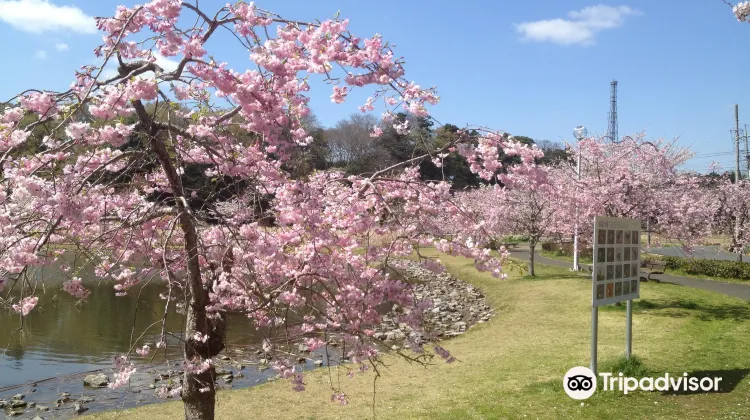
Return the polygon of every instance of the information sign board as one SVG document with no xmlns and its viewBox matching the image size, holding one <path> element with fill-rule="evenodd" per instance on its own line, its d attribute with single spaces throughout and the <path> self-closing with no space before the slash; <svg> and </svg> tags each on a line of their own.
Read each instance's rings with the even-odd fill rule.
<svg viewBox="0 0 750 420">
<path fill-rule="evenodd" d="M 640 244 L 641 224 L 640 220 L 597 216 L 595 220 L 593 256 L 593 303 L 595 307 L 638 298 L 640 290 Z"/>
</svg>

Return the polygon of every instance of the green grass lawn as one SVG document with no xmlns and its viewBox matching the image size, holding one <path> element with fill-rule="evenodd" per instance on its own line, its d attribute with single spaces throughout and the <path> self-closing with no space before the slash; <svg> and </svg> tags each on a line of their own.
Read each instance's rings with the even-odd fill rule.
<svg viewBox="0 0 750 420">
<path fill-rule="evenodd" d="M 589 365 L 591 288 L 588 276 L 575 274 L 565 269 L 539 265 L 537 278 L 524 278 L 518 272 L 503 282 L 475 270 L 471 262 L 463 258 L 441 256 L 451 274 L 480 287 L 497 314 L 490 322 L 476 325 L 463 335 L 444 344 L 460 361 L 449 365 L 439 362 L 427 368 L 409 364 L 396 357 L 387 357 L 388 368 L 384 369 L 373 394 L 373 375 L 365 374 L 349 379 L 344 369 L 330 371 L 322 369 L 306 374 L 307 392 L 295 393 L 287 381 L 277 381 L 248 389 L 218 393 L 218 419 L 270 418 L 275 419 L 373 419 L 373 396 L 377 419 L 407 419 L 584 418 L 650 418 L 696 419 L 745 418 L 750 416 L 750 353 L 747 348 L 750 337 L 750 306 L 748 302 L 686 287 L 649 282 L 642 285 L 641 299 L 634 303 L 633 350 L 650 374 L 697 372 L 697 376 L 722 376 L 726 392 L 683 395 L 664 395 L 658 392 L 638 392 L 627 394 L 599 391 L 583 403 L 568 398 L 562 389 L 562 377 L 570 367 Z M 621 360 L 624 349 L 625 305 L 601 308 L 599 322 L 599 371 L 607 371 Z M 130 410 L 93 415 L 98 419 L 176 419 L 182 416 L 181 402 L 173 402 Z M 348 406 L 330 403 L 330 381 L 341 384 L 351 400 Z"/>
<path fill-rule="evenodd" d="M 570 262 L 572 263 L 573 259 L 572 255 L 569 255 L 561 251 L 550 251 L 542 250 L 538 252 L 543 256 L 547 258 L 563 261 Z M 591 256 L 579 256 L 579 263 L 584 264 L 593 264 L 593 260 Z"/>
</svg>

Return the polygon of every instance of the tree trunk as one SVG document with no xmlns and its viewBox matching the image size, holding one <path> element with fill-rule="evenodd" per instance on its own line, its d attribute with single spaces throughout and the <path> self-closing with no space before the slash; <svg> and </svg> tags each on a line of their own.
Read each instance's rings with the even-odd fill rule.
<svg viewBox="0 0 750 420">
<path fill-rule="evenodd" d="M 226 320 L 223 314 L 209 318 L 205 309 L 206 304 L 198 305 L 193 302 L 200 301 L 208 303 L 209 299 L 208 292 L 212 283 L 209 283 L 206 288 L 202 287 L 198 290 L 191 289 L 191 295 L 201 294 L 200 299 L 191 298 L 191 303 L 187 311 L 185 333 L 184 355 L 186 360 L 191 360 L 195 359 L 204 360 L 212 358 L 220 353 L 224 348 L 226 329 Z M 212 366 L 207 370 L 198 374 L 185 372 L 183 380 L 182 398 L 184 405 L 185 420 L 213 420 L 215 416 L 215 385 L 216 377 L 215 370 Z M 196 332 L 209 336 L 208 340 L 204 343 L 193 338 Z M 221 268 L 225 271 L 231 271 L 231 264 L 226 264 L 226 258 Z"/>
<path fill-rule="evenodd" d="M 529 247 L 529 251 L 528 270 L 528 275 L 533 277 L 534 276 L 535 276 L 534 264 L 535 254 L 535 243 L 531 242 L 530 241 Z"/>
<path fill-rule="evenodd" d="M 190 209 L 185 198 L 182 182 L 165 144 L 159 136 L 159 128 L 154 124 L 140 100 L 131 102 L 141 122 L 147 127 L 150 137 L 150 146 L 161 166 L 172 190 L 178 214 L 179 225 L 184 235 L 184 248 L 187 259 L 186 264 L 188 301 L 184 336 L 183 354 L 186 361 L 199 363 L 216 355 L 224 348 L 226 325 L 224 315 L 219 315 L 210 319 L 206 310 L 209 300 L 210 281 L 204 286 L 199 263 L 198 234 L 194 218 L 190 213 Z M 199 374 L 186 372 L 183 377 L 182 392 L 186 420 L 213 420 L 215 413 L 215 369 L 212 367 Z M 196 338 L 196 333 L 210 338 L 204 342 Z M 231 270 L 231 263 L 223 262 L 222 269 Z"/>
<path fill-rule="evenodd" d="M 186 420 L 213 420 L 215 417 L 215 397 L 216 393 L 214 384 L 215 370 L 212 365 L 209 369 L 199 374 L 189 373 L 184 374 L 182 390 L 182 398 L 184 406 L 184 414 Z M 187 353 L 189 344 L 185 343 L 185 353 Z M 205 388 L 209 388 L 204 392 L 200 392 L 201 388 Z M 191 317 L 188 313 L 188 322 L 191 322 Z M 186 334 L 190 328 L 186 327 Z"/>
<path fill-rule="evenodd" d="M 213 420 L 215 416 L 215 397 L 216 393 L 215 384 L 216 379 L 215 370 L 212 365 L 208 370 L 198 373 L 185 373 L 183 378 L 182 391 L 182 398 L 184 405 L 185 420 Z M 224 347 L 224 341 L 226 326 L 223 316 L 217 320 L 207 319 L 205 308 L 201 310 L 188 309 L 185 332 L 186 338 L 191 337 L 197 332 L 208 330 L 204 334 L 209 334 L 209 339 L 205 344 L 193 339 L 186 339 L 184 347 L 184 353 L 186 360 L 198 359 L 205 360 L 216 356 Z"/>
</svg>

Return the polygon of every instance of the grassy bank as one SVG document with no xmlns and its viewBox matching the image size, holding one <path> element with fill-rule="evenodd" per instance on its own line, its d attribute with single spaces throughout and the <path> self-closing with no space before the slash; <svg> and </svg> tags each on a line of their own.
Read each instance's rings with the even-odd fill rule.
<svg viewBox="0 0 750 420">
<path fill-rule="evenodd" d="M 439 362 L 426 369 L 392 357 L 376 385 L 375 404 L 377 417 L 383 419 L 425 418 L 434 419 L 491 418 L 741 418 L 750 416 L 750 359 L 746 343 L 750 335 L 750 306 L 747 302 L 711 293 L 668 284 L 643 283 L 642 297 L 634 306 L 633 349 L 650 373 L 708 372 L 696 376 L 722 376 L 726 392 L 684 395 L 638 392 L 627 395 L 600 391 L 583 403 L 568 398 L 562 390 L 562 376 L 571 366 L 589 364 L 590 312 L 591 291 L 589 278 L 568 271 L 540 265 L 537 279 L 525 279 L 518 274 L 503 282 L 475 270 L 470 262 L 462 258 L 442 257 L 452 274 L 480 287 L 498 314 L 489 322 L 475 326 L 465 334 L 445 344 L 460 361 L 449 365 Z M 346 373 L 322 369 L 306 375 L 307 392 L 295 393 L 287 381 L 278 381 L 250 389 L 219 393 L 217 419 L 271 418 L 286 419 L 373 418 L 373 382 L 370 374 L 347 378 Z M 607 371 L 622 355 L 624 344 L 624 307 L 611 306 L 600 311 L 599 332 L 600 371 Z M 98 419 L 178 419 L 182 413 L 181 403 L 173 402 L 130 410 L 94 415 Z M 331 403 L 329 380 L 340 381 L 351 399 L 347 407 Z"/>
</svg>

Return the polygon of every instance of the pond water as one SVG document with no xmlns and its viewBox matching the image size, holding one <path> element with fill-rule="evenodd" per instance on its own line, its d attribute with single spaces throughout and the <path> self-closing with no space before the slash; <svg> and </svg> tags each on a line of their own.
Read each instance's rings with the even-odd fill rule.
<svg viewBox="0 0 750 420">
<path fill-rule="evenodd" d="M 62 271 L 48 267 L 44 273 L 45 290 L 37 289 L 39 304 L 26 318 L 22 329 L 19 316 L 14 310 L 0 309 L 0 400 L 9 400 L 16 394 L 25 394 L 25 400 L 48 407 L 50 411 L 40 413 L 34 408 L 27 408 L 21 418 L 30 418 L 39 415 L 49 418 L 66 418 L 74 416 L 73 408 L 76 400 L 82 396 L 93 397 L 94 401 L 85 404 L 89 412 L 107 410 L 163 401 L 155 397 L 154 387 L 159 387 L 168 382 L 168 378 L 155 382 L 160 373 L 165 374 L 181 360 L 180 350 L 176 339 L 167 340 L 167 352 L 160 351 L 154 361 L 133 354 L 133 361 L 139 366 L 138 373 L 132 377 L 130 387 L 116 390 L 84 388 L 83 377 L 93 371 L 100 371 L 112 378 L 112 357 L 129 351 L 132 332 L 137 346 L 158 341 L 165 302 L 158 296 L 166 290 L 162 284 L 152 284 L 133 288 L 128 296 L 117 297 L 111 284 L 85 284 L 92 294 L 84 304 L 76 305 L 74 299 L 61 289 Z M 221 367 L 231 370 L 235 376 L 230 382 L 219 380 L 221 387 L 239 387 L 253 385 L 274 376 L 276 372 L 258 365 L 252 350 L 259 340 L 246 316 L 235 315 L 228 322 L 227 346 Z M 182 331 L 180 315 L 171 314 L 167 319 L 168 328 L 174 332 Z M 314 359 L 321 359 L 321 355 L 311 354 L 303 367 L 312 368 Z M 62 392 L 70 393 L 70 402 L 56 404 Z M 93 274 L 85 270 L 79 275 L 83 278 L 93 278 Z M 145 331 L 145 336 L 136 340 Z"/>
</svg>

